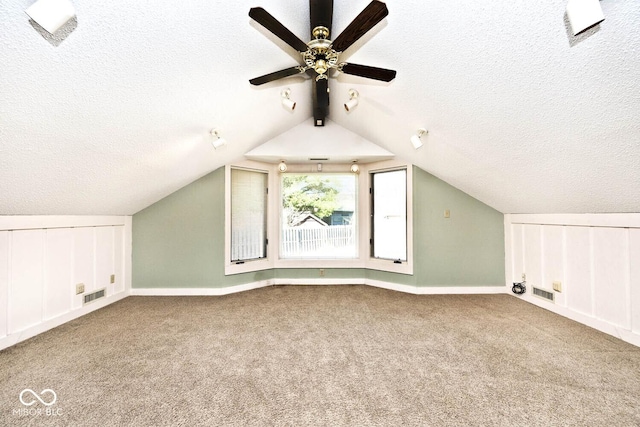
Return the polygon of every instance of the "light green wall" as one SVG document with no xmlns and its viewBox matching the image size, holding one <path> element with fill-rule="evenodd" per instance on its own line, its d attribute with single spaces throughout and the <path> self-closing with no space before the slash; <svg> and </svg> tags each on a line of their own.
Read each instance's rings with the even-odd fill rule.
<svg viewBox="0 0 640 427">
<path fill-rule="evenodd" d="M 268 270 L 230 276 L 224 276 L 224 166 L 133 215 L 132 288 L 219 288 L 273 278 L 273 270 Z"/>
<path fill-rule="evenodd" d="M 416 207 L 414 221 L 414 229 L 418 238 L 414 243 L 416 254 L 415 272 L 418 279 L 417 285 L 496 285 L 505 283 L 504 274 L 504 215 L 422 170 L 414 167 L 414 181 L 419 183 L 414 192 L 414 203 Z M 443 217 L 445 209 L 450 210 L 450 218 Z"/>
<path fill-rule="evenodd" d="M 224 274 L 224 168 L 220 168 L 138 213 L 133 216 L 133 288 L 219 288 L 273 278 L 318 279 L 319 269 L 276 269 L 228 276 Z M 504 285 L 504 235 L 502 214 L 422 170 L 414 166 L 413 173 L 414 227 L 414 276 L 363 269 L 326 269 L 324 278 L 368 278 L 383 281 L 416 286 Z M 447 219 L 442 215 L 445 209 L 450 210 L 451 217 Z"/>
</svg>

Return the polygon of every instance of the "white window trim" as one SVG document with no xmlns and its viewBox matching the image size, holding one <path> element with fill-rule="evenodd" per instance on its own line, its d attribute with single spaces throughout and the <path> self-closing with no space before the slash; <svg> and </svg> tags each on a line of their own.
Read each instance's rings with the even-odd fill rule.
<svg viewBox="0 0 640 427">
<path fill-rule="evenodd" d="M 364 268 L 367 254 L 363 249 L 363 235 L 368 233 L 361 226 L 366 223 L 367 218 L 368 208 L 363 209 L 361 196 L 363 189 L 367 189 L 366 175 L 361 172 L 357 179 L 358 203 L 357 215 L 358 227 L 357 233 L 358 237 L 356 250 L 358 254 L 358 258 L 344 259 L 284 259 L 279 257 L 280 237 L 281 211 L 282 190 L 280 186 L 281 181 L 279 172 L 276 180 L 278 185 L 276 206 L 279 220 L 277 226 L 277 246 L 273 247 L 276 252 L 274 260 L 275 268 Z M 317 164 L 297 164 L 288 166 L 286 173 L 308 173 L 306 174 L 318 173 Z M 323 164 L 321 173 L 350 173 L 351 164 Z M 367 244 L 364 248 L 368 248 L 368 237 L 366 240 Z"/>
<path fill-rule="evenodd" d="M 225 166 L 225 256 L 225 275 L 230 275 L 263 270 L 269 269 L 273 268 L 273 253 L 271 239 L 273 232 L 271 224 L 273 216 L 272 207 L 273 203 L 272 188 L 274 188 L 273 177 L 275 173 L 275 167 L 268 164 L 250 161 L 244 161 Z M 231 262 L 231 169 L 241 169 L 263 173 L 267 173 L 268 177 L 267 219 L 267 229 L 266 231 L 268 240 L 266 257 L 255 260 L 247 260 L 240 264 Z"/>
<path fill-rule="evenodd" d="M 369 269 L 378 270 L 411 275 L 413 274 L 413 173 L 413 168 L 411 164 L 396 162 L 398 161 L 386 161 L 370 164 L 366 171 L 367 185 L 367 193 L 366 202 L 368 206 L 366 207 L 367 213 L 366 223 L 367 229 L 367 260 L 365 268 Z M 407 220 L 406 230 L 407 234 L 407 261 L 400 264 L 396 263 L 392 260 L 375 258 L 371 256 L 371 248 L 368 241 L 371 237 L 372 223 L 370 200 L 371 196 L 368 189 L 372 186 L 372 173 L 398 170 L 405 169 L 407 182 L 406 186 Z"/>
<path fill-rule="evenodd" d="M 247 160 L 234 163 L 225 167 L 225 275 L 230 275 L 276 268 L 290 269 L 297 268 L 302 269 L 325 268 L 329 269 L 352 268 L 362 268 L 413 275 L 413 177 L 411 164 L 392 160 L 361 165 L 358 180 L 358 257 L 353 259 L 279 259 L 281 200 L 280 175 L 276 165 Z M 247 261 L 242 264 L 230 263 L 231 241 L 231 168 L 252 170 L 268 173 L 267 237 L 268 241 L 266 259 Z M 405 169 L 407 173 L 407 261 L 397 265 L 391 260 L 384 260 L 371 257 L 371 248 L 370 244 L 371 232 L 370 200 L 369 189 L 371 185 L 370 172 Z M 318 172 L 316 164 L 288 164 L 287 173 L 311 173 Z M 351 164 L 323 164 L 322 173 L 348 172 Z"/>
</svg>

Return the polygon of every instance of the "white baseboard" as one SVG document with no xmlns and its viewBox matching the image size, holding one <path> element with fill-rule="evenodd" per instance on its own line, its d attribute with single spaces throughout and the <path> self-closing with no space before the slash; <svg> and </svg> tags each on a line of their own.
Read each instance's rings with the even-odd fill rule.
<svg viewBox="0 0 640 427">
<path fill-rule="evenodd" d="M 500 286 L 451 286 L 419 287 L 363 278 L 341 279 L 330 278 L 322 279 L 302 279 L 278 278 L 223 288 L 132 288 L 131 295 L 139 296 L 210 296 L 225 295 L 273 285 L 365 285 L 418 295 L 439 294 L 502 294 L 508 292 L 508 288 L 504 285 Z"/>
<path fill-rule="evenodd" d="M 366 279 L 366 284 L 370 286 L 382 288 L 396 291 L 418 295 L 442 295 L 465 294 L 469 295 L 474 294 L 502 294 L 507 292 L 507 288 L 503 285 L 499 286 L 427 286 L 425 287 L 406 285 L 369 279 Z"/>
<path fill-rule="evenodd" d="M 264 280 L 256 282 L 221 288 L 132 288 L 130 295 L 133 296 L 221 296 L 241 292 L 273 285 L 272 280 Z"/>
<path fill-rule="evenodd" d="M 272 285 L 341 285 L 362 285 L 366 284 L 366 279 L 362 278 L 348 279 L 325 278 L 307 279 L 279 278 L 275 279 L 272 279 Z"/>
<path fill-rule="evenodd" d="M 96 301 L 80 308 L 66 313 L 57 317 L 47 320 L 18 332 L 13 333 L 1 338 L 0 339 L 0 350 L 4 349 L 68 322 L 123 299 L 129 296 L 128 292 L 124 291 L 118 293 Z"/>
<path fill-rule="evenodd" d="M 532 296 L 518 296 L 509 292 L 510 295 L 547 310 L 590 327 L 599 331 L 615 337 L 636 346 L 640 347 L 640 335 L 628 329 L 624 329 L 598 318 L 574 311 L 566 307 L 554 304 Z"/>
</svg>

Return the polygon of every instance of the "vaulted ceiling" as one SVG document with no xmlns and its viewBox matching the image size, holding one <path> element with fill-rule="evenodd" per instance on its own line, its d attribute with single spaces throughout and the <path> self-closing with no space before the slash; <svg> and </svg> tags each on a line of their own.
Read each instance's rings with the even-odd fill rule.
<svg viewBox="0 0 640 427">
<path fill-rule="evenodd" d="M 204 1 L 96 1 L 72 0 L 78 17 L 51 37 L 31 23 L 24 11 L 35 0 L 3 0 L 0 8 L 0 214 L 132 214 L 305 121 L 312 121 L 311 81 L 304 74 L 254 88 L 248 79 L 298 64 L 300 55 L 249 18 L 249 7 L 262 6 L 304 41 L 309 39 L 309 6 L 307 0 Z M 566 0 L 531 1 L 483 1 L 387 0 L 390 15 L 341 56 L 341 60 L 398 70 L 397 77 L 389 84 L 337 73 L 330 78 L 331 104 L 328 119 L 433 174 L 504 213 L 601 212 L 640 212 L 640 8 L 632 0 L 602 0 L 605 22 L 581 35 L 572 37 L 565 14 Z M 333 34 L 339 34 L 370 0 L 334 0 Z M 280 106 L 280 90 L 288 87 L 298 107 L 291 113 Z M 430 130 L 421 149 L 415 151 L 408 139 L 422 126 Z M 347 114 L 342 106 L 351 87 L 360 93 L 359 106 Z M 209 131 L 216 126 L 229 145 L 213 150 Z M 309 132 L 323 132 L 323 128 L 310 128 Z"/>
</svg>

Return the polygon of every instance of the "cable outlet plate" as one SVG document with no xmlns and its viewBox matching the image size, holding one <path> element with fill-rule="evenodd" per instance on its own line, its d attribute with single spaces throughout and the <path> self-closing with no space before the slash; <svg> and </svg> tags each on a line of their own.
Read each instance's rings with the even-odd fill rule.
<svg viewBox="0 0 640 427">
<path fill-rule="evenodd" d="M 85 292 L 85 287 L 84 283 L 80 283 L 76 285 L 76 295 L 81 294 Z"/>
<path fill-rule="evenodd" d="M 110 283 L 113 284 L 115 283 L 115 274 L 112 274 L 110 277 Z"/>
</svg>

